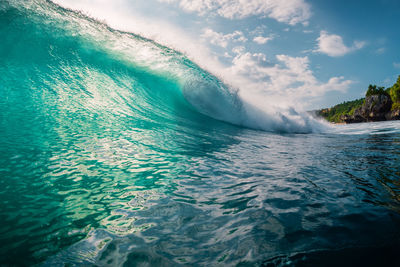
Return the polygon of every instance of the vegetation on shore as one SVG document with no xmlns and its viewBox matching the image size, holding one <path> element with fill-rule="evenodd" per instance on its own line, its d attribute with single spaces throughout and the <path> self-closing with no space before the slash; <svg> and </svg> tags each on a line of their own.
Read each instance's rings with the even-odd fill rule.
<svg viewBox="0 0 400 267">
<path fill-rule="evenodd" d="M 365 103 L 365 98 L 361 98 L 356 100 L 351 101 L 347 101 L 329 108 L 317 110 L 316 114 L 322 117 L 331 122 L 338 123 L 344 122 L 343 118 L 347 116 L 354 116 L 354 112 L 362 107 Z M 391 111 L 400 110 L 400 76 L 399 74 L 397 81 L 393 86 L 386 89 L 383 87 L 379 87 L 375 85 L 369 85 L 366 94 L 366 98 L 370 97 L 374 95 L 384 95 L 391 99 L 392 102 Z"/>
<path fill-rule="evenodd" d="M 340 119 L 342 115 L 351 115 L 353 114 L 355 109 L 361 107 L 364 102 L 365 98 L 361 98 L 356 100 L 344 102 L 340 104 L 334 106 L 330 108 L 322 109 L 317 111 L 317 115 L 321 116 L 322 117 L 331 122 L 339 123 L 343 121 Z"/>
</svg>

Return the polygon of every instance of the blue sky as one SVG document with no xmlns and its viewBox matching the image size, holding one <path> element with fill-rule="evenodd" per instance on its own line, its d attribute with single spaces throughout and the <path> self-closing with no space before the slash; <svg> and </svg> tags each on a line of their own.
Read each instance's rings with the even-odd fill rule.
<svg viewBox="0 0 400 267">
<path fill-rule="evenodd" d="M 330 106 L 345 101 L 362 97 L 370 83 L 388 87 L 392 85 L 400 73 L 400 45 L 399 28 L 400 0 L 355 1 L 333 0 L 200 0 L 120 0 L 113 1 L 99 0 L 55 0 L 55 2 L 67 7 L 81 10 L 92 16 L 105 21 L 113 27 L 139 34 L 185 53 L 193 60 L 243 92 L 266 98 L 275 95 L 274 100 L 296 105 L 301 105 L 306 109 L 310 109 Z"/>
</svg>

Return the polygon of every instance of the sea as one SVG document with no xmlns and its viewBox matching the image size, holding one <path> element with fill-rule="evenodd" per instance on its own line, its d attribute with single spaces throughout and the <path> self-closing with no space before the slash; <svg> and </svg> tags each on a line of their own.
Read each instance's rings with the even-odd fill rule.
<svg viewBox="0 0 400 267">
<path fill-rule="evenodd" d="M 118 31 L 81 13 L 64 8 L 45 0 L 0 0 L 0 266 L 400 266 L 400 121 L 337 125 L 330 125 L 294 109 L 266 113 L 241 98 L 240 93 L 226 82 L 198 65 L 184 54 L 133 33 Z"/>
</svg>

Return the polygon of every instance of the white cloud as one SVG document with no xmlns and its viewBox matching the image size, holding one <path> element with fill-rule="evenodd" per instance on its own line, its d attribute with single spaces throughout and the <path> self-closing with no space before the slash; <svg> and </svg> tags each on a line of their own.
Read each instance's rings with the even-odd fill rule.
<svg viewBox="0 0 400 267">
<path fill-rule="evenodd" d="M 364 47 L 366 43 L 362 41 L 355 41 L 351 47 L 345 45 L 341 36 L 333 34 L 329 34 L 329 33 L 325 31 L 321 31 L 320 34 L 319 38 L 317 38 L 318 43 L 318 47 L 317 52 L 319 52 L 327 55 L 333 57 L 338 57 L 343 56 L 347 54 L 356 50 L 358 50 Z"/>
<path fill-rule="evenodd" d="M 393 65 L 395 68 L 399 68 L 400 70 L 400 62 L 394 62 Z"/>
<path fill-rule="evenodd" d="M 253 38 L 253 41 L 259 44 L 265 44 L 269 41 L 274 39 L 273 38 L 272 36 L 266 37 L 261 36 L 257 36 Z"/>
<path fill-rule="evenodd" d="M 364 41 L 354 41 L 353 50 L 358 50 L 362 48 L 366 45 L 366 42 Z"/>
<path fill-rule="evenodd" d="M 254 30 L 250 31 L 250 35 L 255 36 L 263 35 L 265 31 L 267 28 L 267 26 L 263 24 L 262 25 L 258 25 Z"/>
<path fill-rule="evenodd" d="M 384 53 L 385 53 L 386 49 L 385 47 L 380 47 L 382 48 L 378 48 L 375 52 L 377 52 L 375 53 L 380 55 Z"/>
<path fill-rule="evenodd" d="M 208 39 L 210 43 L 225 48 L 229 45 L 230 42 L 245 42 L 248 40 L 247 39 L 241 31 L 235 31 L 232 33 L 228 34 L 224 34 L 216 32 L 209 28 L 206 28 L 201 36 L 202 38 L 207 39 Z"/>
<path fill-rule="evenodd" d="M 287 24 L 294 25 L 300 23 L 306 25 L 308 24 L 308 20 L 311 16 L 310 5 L 303 0 L 241 0 L 237 1 L 227 0 L 159 0 L 160 2 L 171 3 L 177 3 L 179 7 L 188 12 L 196 12 L 203 16 L 208 12 L 215 13 L 223 17 L 231 19 L 239 18 L 243 18 L 251 16 L 257 16 L 268 17 Z"/>
<path fill-rule="evenodd" d="M 236 55 L 232 61 L 232 65 L 230 69 L 233 77 L 243 77 L 241 88 L 251 88 L 259 93 L 263 93 L 269 96 L 277 96 L 286 101 L 301 103 L 304 99 L 312 97 L 319 97 L 330 91 L 336 91 L 345 92 L 354 81 L 346 80 L 342 76 L 330 78 L 327 82 L 322 82 L 317 79 L 310 68 L 309 57 L 293 57 L 286 55 L 278 55 L 274 58 L 278 61 L 274 64 L 267 62 L 266 56 L 261 53 L 253 54 L 242 49 L 236 49 Z"/>
<path fill-rule="evenodd" d="M 233 53 L 237 54 L 241 54 L 245 51 L 245 47 L 243 46 L 236 46 L 238 47 L 234 47 L 232 50 Z"/>
</svg>

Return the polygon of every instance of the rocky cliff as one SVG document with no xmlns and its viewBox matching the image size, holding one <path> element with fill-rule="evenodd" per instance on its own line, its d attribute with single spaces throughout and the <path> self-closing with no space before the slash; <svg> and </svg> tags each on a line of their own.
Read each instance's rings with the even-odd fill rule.
<svg viewBox="0 0 400 267">
<path fill-rule="evenodd" d="M 354 111 L 353 115 L 342 115 L 341 118 L 342 121 L 348 123 L 368 122 L 375 121 L 396 120 L 400 119 L 400 110 L 396 109 L 392 110 L 392 105 L 393 103 L 389 95 L 381 94 L 367 96 L 362 106 L 358 108 Z"/>
</svg>

